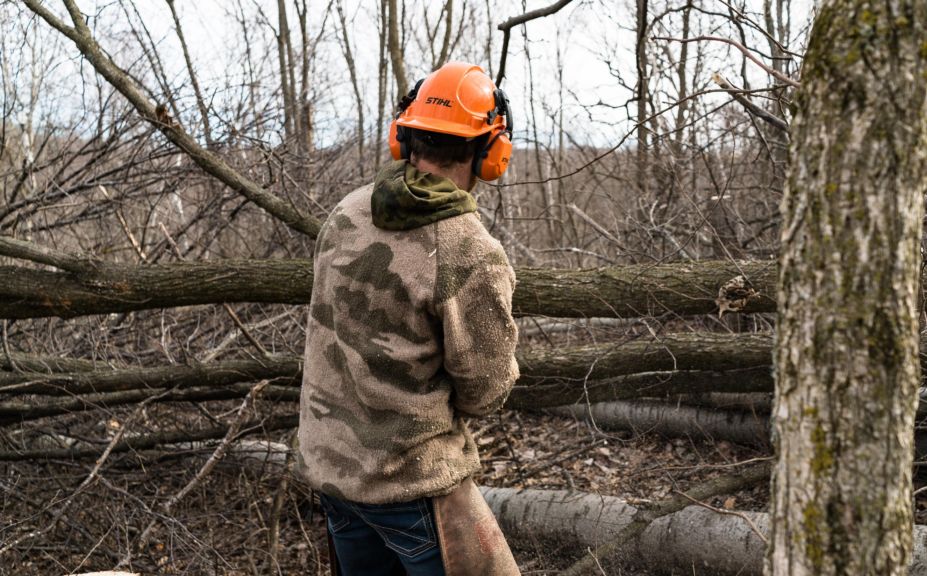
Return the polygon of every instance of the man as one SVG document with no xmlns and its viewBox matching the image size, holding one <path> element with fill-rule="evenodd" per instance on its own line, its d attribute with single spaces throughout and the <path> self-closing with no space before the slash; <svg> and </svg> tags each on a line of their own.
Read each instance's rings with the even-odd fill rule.
<svg viewBox="0 0 927 576">
<path fill-rule="evenodd" d="M 331 212 L 316 242 L 314 279 L 306 347 L 298 440 L 304 474 L 319 494 L 336 554 L 332 569 L 344 575 L 518 574 L 518 569 L 489 509 L 470 477 L 480 469 L 479 458 L 464 418 L 492 413 L 502 405 L 519 374 L 514 354 L 518 334 L 510 312 L 515 277 L 500 244 L 482 227 L 471 192 L 477 178 L 496 179 L 505 170 L 510 154 L 511 114 L 504 94 L 479 67 L 453 61 L 430 75 L 403 100 L 389 135 L 394 161 L 378 174 L 373 185 L 354 190 Z"/>
</svg>

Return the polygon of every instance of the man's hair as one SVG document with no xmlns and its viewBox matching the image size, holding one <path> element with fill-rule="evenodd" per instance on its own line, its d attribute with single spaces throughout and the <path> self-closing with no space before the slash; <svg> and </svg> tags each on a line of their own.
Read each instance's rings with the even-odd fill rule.
<svg viewBox="0 0 927 576">
<path fill-rule="evenodd" d="M 459 136 L 427 131 L 412 129 L 409 145 L 411 153 L 422 159 L 426 160 L 444 168 L 449 167 L 454 164 L 465 163 L 470 164 L 477 152 L 485 146 L 486 136 L 482 135 L 469 140 Z"/>
</svg>

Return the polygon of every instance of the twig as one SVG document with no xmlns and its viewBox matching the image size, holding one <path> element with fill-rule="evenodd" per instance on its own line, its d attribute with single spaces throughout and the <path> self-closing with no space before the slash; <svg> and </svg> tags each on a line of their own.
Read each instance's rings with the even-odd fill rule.
<svg viewBox="0 0 927 576">
<path fill-rule="evenodd" d="M 570 203 L 567 208 L 588 224 L 603 237 L 616 245 L 623 251 L 627 251 L 627 250 L 618 239 L 600 224 L 584 212 L 574 203 Z"/>
<path fill-rule="evenodd" d="M 604 576 L 607 576 L 607 574 L 601 565 L 598 559 L 591 549 L 587 547 L 587 551 L 599 572 Z"/>
<path fill-rule="evenodd" d="M 250 343 L 265 357 L 271 356 L 267 351 L 252 335 L 228 303 L 223 303 L 223 307 L 236 326 Z M 159 223 L 161 230 L 167 241 L 174 251 L 176 256 L 183 262 L 185 259 L 181 251 L 163 223 Z"/>
<path fill-rule="evenodd" d="M 117 205 L 115 208 L 115 213 L 125 234 L 142 262 L 148 263 L 148 258 L 140 244 L 132 232 L 122 211 Z M 98 185 L 98 188 L 105 197 L 113 203 L 113 200 L 106 188 L 102 185 Z"/>
<path fill-rule="evenodd" d="M 756 22 L 734 6 L 729 2 L 725 0 L 720 0 L 720 2 L 730 9 L 735 15 L 737 20 L 742 20 L 748 23 L 754 29 L 770 41 L 779 51 L 792 57 L 801 58 L 802 54 L 794 52 L 789 50 L 783 45 L 771 34 Z"/>
<path fill-rule="evenodd" d="M 2 333 L 0 333 L 0 337 L 2 337 L 2 345 L 4 354 L 8 360 L 10 367 L 13 372 L 22 372 L 14 358 L 9 345 L 8 336 L 8 322 L 5 318 L 0 325 L 0 329 L 2 329 Z"/>
<path fill-rule="evenodd" d="M 503 419 L 503 415 L 500 411 L 497 415 L 500 426 L 501 426 L 502 436 L 504 440 L 511 458 L 515 465 L 517 475 L 516 482 L 519 484 L 523 484 L 525 476 L 521 461 L 511 442 L 509 435 L 508 428 Z"/>
<path fill-rule="evenodd" d="M 284 469 L 277 487 L 272 506 L 269 524 L 268 545 L 269 564 L 274 573 L 279 573 L 280 569 L 277 556 L 278 552 L 280 519 L 284 502 L 287 492 L 287 485 L 294 466 L 294 450 L 288 450 L 285 458 Z M 289 435 L 288 446 L 292 445 L 294 431 Z"/>
<path fill-rule="evenodd" d="M 546 460 L 526 468 L 523 472 L 523 478 L 526 479 L 531 477 L 535 474 L 542 470 L 549 469 L 565 461 L 580 455 L 590 450 L 606 443 L 606 439 L 599 439 L 587 445 L 568 451 L 562 450 L 552 455 L 552 459 Z"/>
<path fill-rule="evenodd" d="M 788 135 L 789 130 L 789 124 L 783 119 L 763 109 L 752 102 L 738 89 L 732 85 L 717 72 L 711 76 L 714 82 L 729 93 L 733 98 L 751 113 L 765 121 Z"/>
<path fill-rule="evenodd" d="M 269 381 L 263 380 L 252 389 L 241 404 L 233 421 L 229 426 L 224 438 L 207 461 L 190 481 L 178 492 L 162 505 L 162 512 L 167 516 L 176 504 L 197 487 L 214 468 L 224 456 L 230 444 L 241 428 L 247 414 L 254 401 L 268 383 Z M 149 523 L 139 538 L 137 549 L 141 550 L 145 548 L 151 536 L 152 531 L 158 523 L 157 517 Z M 131 549 L 117 566 L 118 568 L 128 563 L 131 558 Z"/>
<path fill-rule="evenodd" d="M 63 504 L 54 514 L 51 520 L 42 528 L 25 534 L 9 543 L 0 549 L 0 557 L 10 550 L 20 545 L 23 541 L 41 536 L 55 529 L 58 524 L 79 494 L 98 478 L 100 471 L 105 463 L 120 443 L 126 431 L 149 404 L 159 397 L 153 396 L 139 404 L 130 416 L 124 423 L 108 444 L 103 453 L 99 456 L 90 472 L 76 489 L 65 499 Z"/>
<path fill-rule="evenodd" d="M 802 85 L 800 83 L 772 68 L 753 55 L 749 49 L 737 41 L 722 37 L 712 36 L 698 36 L 690 38 L 654 37 L 653 40 L 660 40 L 685 43 L 703 41 L 713 41 L 725 43 L 735 47 L 739 50 L 750 60 L 760 67 L 769 74 L 787 85 L 798 88 Z"/>
</svg>

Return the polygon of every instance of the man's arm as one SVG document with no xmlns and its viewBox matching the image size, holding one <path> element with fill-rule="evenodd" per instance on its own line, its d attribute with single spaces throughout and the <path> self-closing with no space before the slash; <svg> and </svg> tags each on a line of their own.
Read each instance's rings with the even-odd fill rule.
<svg viewBox="0 0 927 576">
<path fill-rule="evenodd" d="M 454 381 L 453 407 L 458 411 L 469 415 L 480 416 L 493 412 L 502 406 L 519 374 L 514 354 L 517 342 L 517 329 L 511 314 L 511 300 L 515 282 L 514 273 L 499 243 L 488 239 L 472 239 L 461 249 L 439 256 L 436 290 L 436 310 L 441 320 L 444 333 L 444 368 Z"/>
</svg>

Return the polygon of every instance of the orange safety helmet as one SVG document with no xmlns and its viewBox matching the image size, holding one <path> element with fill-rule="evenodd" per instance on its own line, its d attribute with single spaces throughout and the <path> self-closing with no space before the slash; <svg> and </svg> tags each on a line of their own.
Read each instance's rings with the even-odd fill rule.
<svg viewBox="0 0 927 576">
<path fill-rule="evenodd" d="M 512 149 L 511 139 L 513 124 L 507 96 L 493 82 L 481 67 L 463 62 L 449 62 L 420 81 L 400 102 L 398 112 L 390 127 L 389 144 L 392 157 L 397 160 L 409 158 L 410 150 L 408 144 L 412 129 L 459 136 L 468 140 L 487 134 L 486 145 L 473 157 L 472 172 L 482 180 L 489 181 L 499 178 L 507 169 Z"/>
</svg>

